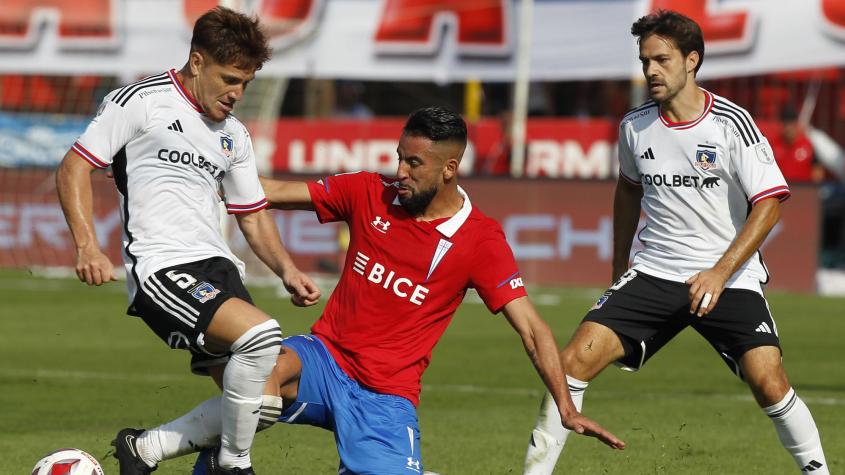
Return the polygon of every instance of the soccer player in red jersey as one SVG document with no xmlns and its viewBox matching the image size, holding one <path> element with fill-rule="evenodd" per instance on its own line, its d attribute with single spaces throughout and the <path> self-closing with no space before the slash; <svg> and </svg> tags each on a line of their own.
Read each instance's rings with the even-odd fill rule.
<svg viewBox="0 0 845 475">
<path fill-rule="evenodd" d="M 469 288 L 474 288 L 492 313 L 502 312 L 522 339 L 528 355 L 555 400 L 565 426 L 579 433 L 594 436 L 612 448 L 624 448 L 623 442 L 591 420 L 579 414 L 571 401 L 553 336 L 528 299 L 516 262 L 499 225 L 473 206 L 467 194 L 457 185 L 457 170 L 466 145 L 466 126 L 461 116 L 437 106 L 414 111 L 406 123 L 398 145 L 398 167 L 396 179 L 366 172 L 336 175 L 312 183 L 263 181 L 268 202 L 274 208 L 315 210 L 320 222 L 346 221 L 351 237 L 344 271 L 320 319 L 313 325 L 311 334 L 286 338 L 271 379 L 273 391 L 285 402 L 276 414 L 281 422 L 315 425 L 334 431 L 340 458 L 340 473 L 422 474 L 417 412 L 422 374 L 430 362 L 432 351 Z M 197 446 L 213 442 L 215 433 L 190 435 Z M 265 403 L 261 419 L 274 418 Z M 204 473 L 202 455 L 194 474 Z"/>
</svg>

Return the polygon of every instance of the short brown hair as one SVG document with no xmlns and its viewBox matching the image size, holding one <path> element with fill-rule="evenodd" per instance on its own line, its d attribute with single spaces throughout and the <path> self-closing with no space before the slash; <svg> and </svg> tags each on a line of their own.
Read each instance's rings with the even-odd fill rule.
<svg viewBox="0 0 845 475">
<path fill-rule="evenodd" d="M 654 13 L 640 18 L 632 25 L 631 34 L 638 37 L 638 43 L 654 34 L 671 39 L 685 58 L 693 51 L 698 52 L 699 59 L 695 69 L 696 74 L 704 62 L 704 43 L 702 31 L 697 23 L 691 19 L 677 12 L 662 9 Z"/>
<path fill-rule="evenodd" d="M 267 38 L 259 23 L 257 18 L 252 18 L 227 8 L 218 6 L 202 15 L 195 23 L 191 43 L 191 51 L 199 51 L 209 55 L 217 62 L 224 65 L 232 65 L 245 69 L 249 68 L 260 69 L 269 58 L 271 54 Z"/>
</svg>

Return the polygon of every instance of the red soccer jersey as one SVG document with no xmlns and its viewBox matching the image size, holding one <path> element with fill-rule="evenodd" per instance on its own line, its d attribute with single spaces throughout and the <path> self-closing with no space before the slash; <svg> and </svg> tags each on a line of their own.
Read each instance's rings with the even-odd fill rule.
<svg viewBox="0 0 845 475">
<path fill-rule="evenodd" d="M 320 222 L 346 220 L 350 230 L 350 243 L 343 273 L 321 317 L 312 328 L 312 332 L 324 341 L 340 366 L 348 375 L 373 391 L 402 396 L 418 405 L 421 377 L 430 361 L 433 348 L 445 330 L 468 288 L 475 288 L 489 309 L 495 313 L 511 300 L 526 295 L 512 252 L 498 223 L 473 208 L 465 192 L 463 208 L 453 217 L 432 222 L 417 221 L 400 206 L 395 182 L 373 173 L 360 172 L 331 176 L 315 183 L 309 183 L 310 193 Z"/>
</svg>

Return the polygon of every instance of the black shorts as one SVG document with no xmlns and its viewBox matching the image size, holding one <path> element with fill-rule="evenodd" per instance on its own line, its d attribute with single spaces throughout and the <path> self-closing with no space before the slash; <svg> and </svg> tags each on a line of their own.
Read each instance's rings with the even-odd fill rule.
<svg viewBox="0 0 845 475">
<path fill-rule="evenodd" d="M 637 370 L 685 327 L 691 326 L 709 342 L 733 371 L 742 379 L 739 363 L 741 356 L 750 349 L 762 346 L 780 347 L 776 326 L 763 295 L 750 290 L 725 288 L 712 312 L 702 317 L 690 314 L 689 285 L 679 282 L 669 281 L 630 270 L 603 295 L 583 319 L 610 327 L 620 338 L 626 355 L 616 363 L 626 369 Z"/>
<path fill-rule="evenodd" d="M 244 286 L 237 268 L 230 260 L 222 257 L 215 257 L 209 259 L 177 265 L 159 270 L 149 276 L 136 291 L 134 300 L 126 312 L 130 315 L 138 316 L 166 343 L 173 349 L 188 349 L 192 354 L 191 369 L 195 374 L 207 375 L 209 366 L 227 363 L 230 353 L 213 353 L 204 348 L 204 334 L 218 308 L 229 299 L 235 297 L 252 304 L 252 299 Z"/>
</svg>

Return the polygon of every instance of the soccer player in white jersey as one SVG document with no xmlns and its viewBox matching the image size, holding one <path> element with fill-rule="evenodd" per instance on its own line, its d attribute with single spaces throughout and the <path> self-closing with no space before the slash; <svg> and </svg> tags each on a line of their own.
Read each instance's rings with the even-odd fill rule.
<svg viewBox="0 0 845 475">
<path fill-rule="evenodd" d="M 708 341 L 737 375 L 747 382 L 758 404 L 773 422 L 779 438 L 802 472 L 829 474 L 816 425 L 806 405 L 791 388 L 783 368 L 777 331 L 762 290 L 769 277 L 758 249 L 779 218 L 779 204 L 789 196 L 789 189 L 775 162 L 769 144 L 746 111 L 727 100 L 698 87 L 694 78 L 703 61 L 704 44 L 700 28 L 695 22 L 673 11 L 661 11 L 638 19 L 630 31 L 638 38 L 640 59 L 652 100 L 625 115 L 619 129 L 620 174 L 614 201 L 614 233 L 613 284 L 594 305 L 560 355 L 574 402 L 579 410 L 589 381 L 612 362 L 635 372 L 664 345 L 689 325 Z M 555 406 L 546 396 L 526 454 L 525 474 L 551 474 L 569 433 L 562 425 Z M 647 223 L 639 237 L 645 248 L 635 255 L 629 269 L 629 254 L 642 209 Z"/>
<path fill-rule="evenodd" d="M 257 424 L 262 391 L 280 352 L 281 331 L 277 322 L 254 306 L 242 282 L 244 266 L 231 252 L 221 234 L 218 204 L 222 197 L 256 255 L 280 277 L 298 305 L 314 304 L 320 293 L 312 281 L 295 267 L 280 239 L 258 179 L 252 145 L 246 129 L 230 112 L 270 53 L 266 38 L 256 20 L 224 8 L 216 8 L 200 17 L 195 24 L 188 62 L 180 71 L 172 70 L 117 90 L 107 95 L 96 117 L 66 155 L 57 173 L 58 194 L 78 252 L 76 271 L 80 280 L 97 286 L 115 279 L 111 262 L 99 248 L 93 226 L 90 172 L 111 166 L 120 198 L 123 223 L 123 252 L 129 291 L 128 315 L 139 316 L 169 347 L 191 351 L 193 373 L 211 375 L 224 392 L 221 405 L 222 439 L 217 473 L 253 474 L 249 454 Z M 179 428 L 163 427 L 154 438 L 141 429 L 122 429 L 114 442 L 121 475 L 145 474 L 155 470 L 165 438 L 178 436 Z"/>
</svg>

